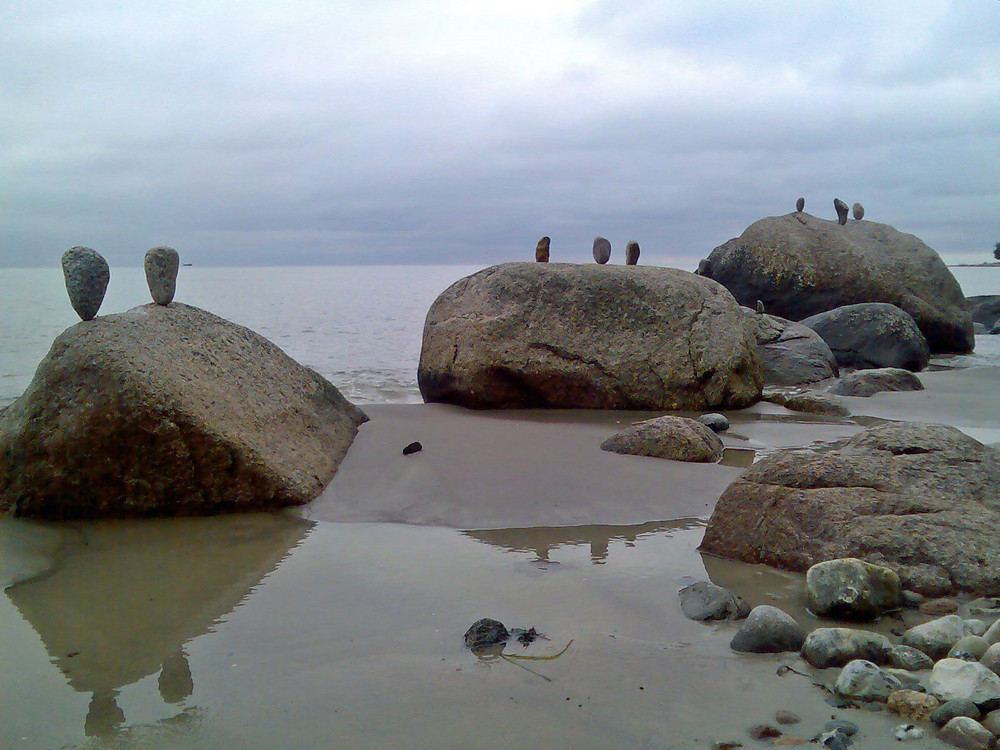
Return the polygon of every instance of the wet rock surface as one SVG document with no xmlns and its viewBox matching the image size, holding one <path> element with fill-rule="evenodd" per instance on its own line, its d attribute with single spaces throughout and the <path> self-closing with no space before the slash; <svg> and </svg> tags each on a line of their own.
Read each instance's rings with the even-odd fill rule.
<svg viewBox="0 0 1000 750">
<path fill-rule="evenodd" d="M 715 462 L 722 458 L 723 444 L 713 431 L 699 421 L 684 417 L 664 416 L 639 422 L 610 437 L 601 444 L 601 450 L 617 453 L 661 458 L 690 462 Z"/>
<path fill-rule="evenodd" d="M 685 616 L 692 620 L 701 621 L 745 618 L 750 613 L 750 608 L 743 599 L 724 588 L 708 582 L 699 582 L 683 588 L 679 592 L 681 608 Z"/>
</svg>

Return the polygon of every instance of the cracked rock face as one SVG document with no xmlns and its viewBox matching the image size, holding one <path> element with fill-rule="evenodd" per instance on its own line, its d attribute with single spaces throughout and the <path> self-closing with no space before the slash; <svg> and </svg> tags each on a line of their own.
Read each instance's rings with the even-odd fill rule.
<svg viewBox="0 0 1000 750">
<path fill-rule="evenodd" d="M 714 249 L 699 272 L 727 286 L 740 303 L 752 308 L 759 299 L 768 313 L 795 321 L 845 305 L 873 302 L 892 303 L 910 315 L 928 341 L 932 353 L 969 352 L 974 344 L 972 321 L 960 286 L 936 251 L 913 235 L 900 232 L 888 225 L 869 221 L 854 221 L 845 226 L 801 212 L 765 218 L 749 226 L 740 236 Z"/>
<path fill-rule="evenodd" d="M 212 514 L 303 504 L 317 496 L 332 477 L 366 416 L 317 373 L 294 362 L 277 347 L 254 332 L 199 309 L 176 303 L 168 306 L 147 305 L 70 327 L 56 339 L 23 396 L 0 413 L 0 512 L 49 519 L 119 516 Z"/>
<path fill-rule="evenodd" d="M 801 572 L 824 560 L 854 557 L 895 570 L 904 588 L 931 595 L 963 591 L 993 596 L 1000 591 L 1000 548 L 995 539 L 1000 518 L 1000 453 L 947 425 L 891 423 L 861 432 L 841 447 L 820 451 L 782 450 L 755 464 L 724 491 L 709 521 L 700 551 L 724 557 Z"/>
<path fill-rule="evenodd" d="M 452 285 L 432 304 L 425 322 L 418 377 L 421 394 L 426 402 L 449 402 L 473 408 L 522 408 L 541 407 L 650 410 L 743 408 L 760 399 L 761 373 L 755 338 L 742 323 L 742 313 L 729 292 L 714 282 L 677 269 L 554 263 L 509 263 L 487 268 Z"/>
</svg>

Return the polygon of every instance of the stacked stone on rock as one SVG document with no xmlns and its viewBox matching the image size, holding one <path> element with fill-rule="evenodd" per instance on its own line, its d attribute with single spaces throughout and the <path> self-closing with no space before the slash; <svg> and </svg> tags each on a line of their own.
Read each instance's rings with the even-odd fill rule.
<svg viewBox="0 0 1000 750">
<path fill-rule="evenodd" d="M 804 197 L 800 197 L 796 200 L 795 209 L 798 212 L 803 212 L 805 205 L 805 201 Z"/>
<path fill-rule="evenodd" d="M 550 239 L 548 236 L 544 236 L 537 243 L 535 251 L 535 258 L 536 262 L 545 263 L 549 262 L 550 252 Z"/>
<path fill-rule="evenodd" d="M 103 301 L 110 278 L 110 272 L 107 262 L 99 253 L 88 247 L 77 246 L 69 249 L 63 255 L 61 261 L 66 286 L 72 307 L 83 321 L 92 320 L 97 314 Z"/>
<path fill-rule="evenodd" d="M 593 256 L 595 261 L 599 264 L 606 264 L 610 259 L 612 249 L 610 241 L 603 237 L 599 236 L 594 238 L 593 245 Z"/>
<path fill-rule="evenodd" d="M 171 247 L 162 246 L 152 248 L 146 252 L 144 260 L 144 268 L 148 286 L 154 303 L 161 305 L 167 305 L 172 302 L 175 294 L 179 263 L 179 256 L 177 251 Z"/>
<path fill-rule="evenodd" d="M 865 214 L 864 207 L 859 202 L 855 202 L 852 207 L 852 215 L 855 220 L 862 220 Z"/>
<path fill-rule="evenodd" d="M 626 265 L 637 265 L 640 254 L 640 248 L 638 243 L 634 241 L 629 241 L 627 244 L 625 253 L 626 257 Z"/>
<path fill-rule="evenodd" d="M 846 225 L 847 221 L 849 208 L 848 208 L 847 204 L 838 198 L 834 198 L 834 205 L 837 215 L 839 225 Z"/>
</svg>

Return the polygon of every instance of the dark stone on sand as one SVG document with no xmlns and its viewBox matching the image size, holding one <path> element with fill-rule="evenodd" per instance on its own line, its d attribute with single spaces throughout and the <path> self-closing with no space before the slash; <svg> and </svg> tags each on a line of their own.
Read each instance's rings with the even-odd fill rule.
<svg viewBox="0 0 1000 750">
<path fill-rule="evenodd" d="M 913 372 L 900 368 L 878 368 L 857 371 L 845 375 L 829 388 L 828 392 L 835 395 L 858 397 L 868 397 L 880 392 L 920 391 L 924 389 L 922 382 Z"/>
<path fill-rule="evenodd" d="M 161 305 L 167 305 L 173 300 L 175 293 L 177 276 L 179 267 L 179 256 L 176 250 L 169 247 L 162 246 L 153 248 L 146 252 L 144 260 L 144 270 L 150 292 L 154 303 Z"/>
<path fill-rule="evenodd" d="M 640 248 L 638 243 L 634 241 L 629 241 L 627 244 L 625 253 L 626 259 L 626 265 L 637 265 L 640 254 Z"/>
<path fill-rule="evenodd" d="M 489 648 L 506 642 L 511 635 L 502 622 L 488 618 L 483 618 L 473 624 L 466 632 L 464 636 L 464 642 L 466 647 L 474 651 Z"/>
<path fill-rule="evenodd" d="M 796 212 L 803 212 L 805 205 L 805 201 L 804 197 L 800 197 L 796 200 L 795 207 Z"/>
<path fill-rule="evenodd" d="M 840 366 L 861 369 L 894 367 L 916 372 L 925 369 L 930 359 L 930 349 L 924 336 L 912 318 L 900 308 L 888 303 L 864 303 L 839 307 L 804 319 L 802 323 L 817 332 L 829 346 Z"/>
<path fill-rule="evenodd" d="M 768 605 L 759 605 L 752 610 L 731 641 L 730 646 L 734 651 L 753 653 L 777 653 L 789 651 L 798 651 L 802 646 L 805 639 L 805 632 L 792 617 L 778 608 Z"/>
<path fill-rule="evenodd" d="M 848 208 L 847 204 L 838 198 L 834 198 L 834 205 L 837 215 L 839 225 L 846 225 L 847 221 L 849 208 Z"/>
<path fill-rule="evenodd" d="M 263 336 L 204 311 L 175 302 L 169 306 L 146 305 L 69 328 L 56 339 L 23 396 L 0 413 L 0 510 L 19 516 L 53 519 L 89 517 L 210 514 L 269 509 L 306 503 L 317 497 L 333 476 L 366 416 L 318 373 L 296 363 Z"/>
<path fill-rule="evenodd" d="M 414 441 L 407 445 L 402 449 L 402 455 L 407 456 L 418 452 L 422 450 L 422 444 L 418 441 Z"/>
<path fill-rule="evenodd" d="M 540 238 L 536 246 L 535 257 L 536 262 L 546 263 L 549 262 L 550 252 L 550 238 L 547 236 Z"/>
<path fill-rule="evenodd" d="M 852 215 L 855 220 L 862 220 L 865 214 L 864 207 L 859 202 L 855 202 L 852 207 Z"/>
<path fill-rule="evenodd" d="M 737 237 L 714 249 L 698 272 L 725 285 L 741 304 L 752 308 L 757 299 L 762 300 L 768 313 L 795 321 L 845 305 L 880 301 L 896 305 L 912 317 L 927 340 L 933 353 L 965 353 L 971 351 L 974 343 L 972 324 L 962 289 L 939 255 L 914 235 L 902 233 L 888 225 L 870 221 L 852 222 L 844 227 L 800 212 L 758 220 Z"/>
<path fill-rule="evenodd" d="M 930 720 L 935 726 L 942 727 L 955 717 L 963 716 L 977 720 L 981 717 L 981 712 L 974 702 L 969 699 L 957 699 L 944 702 L 941 706 L 932 712 L 930 716 Z"/>
<path fill-rule="evenodd" d="M 593 245 L 593 256 L 595 261 L 599 264 L 606 264 L 610 258 L 612 249 L 610 241 L 603 237 L 599 236 L 594 238 Z"/>
<path fill-rule="evenodd" d="M 750 613 L 750 608 L 743 599 L 724 588 L 708 582 L 699 582 L 682 588 L 679 592 L 681 608 L 684 615 L 689 619 L 700 621 L 729 619 L 733 620 L 745 618 Z"/>
<path fill-rule="evenodd" d="M 730 421 L 725 415 L 718 413 L 709 413 L 700 415 L 697 420 L 716 433 L 722 432 L 728 430 L 730 426 Z"/>
<path fill-rule="evenodd" d="M 718 284 L 685 271 L 651 266 L 635 267 L 556 263 L 508 263 L 487 268 L 455 283 L 436 298 L 427 315 L 417 376 L 424 401 L 453 403 L 472 408 L 582 408 L 662 411 L 742 408 L 755 402 L 760 396 L 760 367 L 755 343 L 732 296 Z"/>
<path fill-rule="evenodd" d="M 106 260 L 98 253 L 90 248 L 79 246 L 68 249 L 62 256 L 61 263 L 67 291 L 72 306 L 83 321 L 92 320 L 97 314 L 103 301 L 110 278 L 110 272 Z"/>
</svg>

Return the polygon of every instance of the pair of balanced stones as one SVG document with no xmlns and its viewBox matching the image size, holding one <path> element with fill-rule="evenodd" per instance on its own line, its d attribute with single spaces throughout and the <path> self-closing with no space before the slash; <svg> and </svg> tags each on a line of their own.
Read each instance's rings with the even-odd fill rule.
<svg viewBox="0 0 1000 750">
<path fill-rule="evenodd" d="M 83 321 L 94 319 L 103 301 L 110 278 L 110 270 L 107 262 L 99 253 L 90 248 L 77 246 L 65 251 L 61 260 L 67 291 L 72 306 Z M 161 305 L 168 305 L 174 298 L 179 264 L 179 255 L 175 249 L 168 247 L 155 247 L 145 253 L 144 268 L 148 286 L 154 303 Z"/>
</svg>

